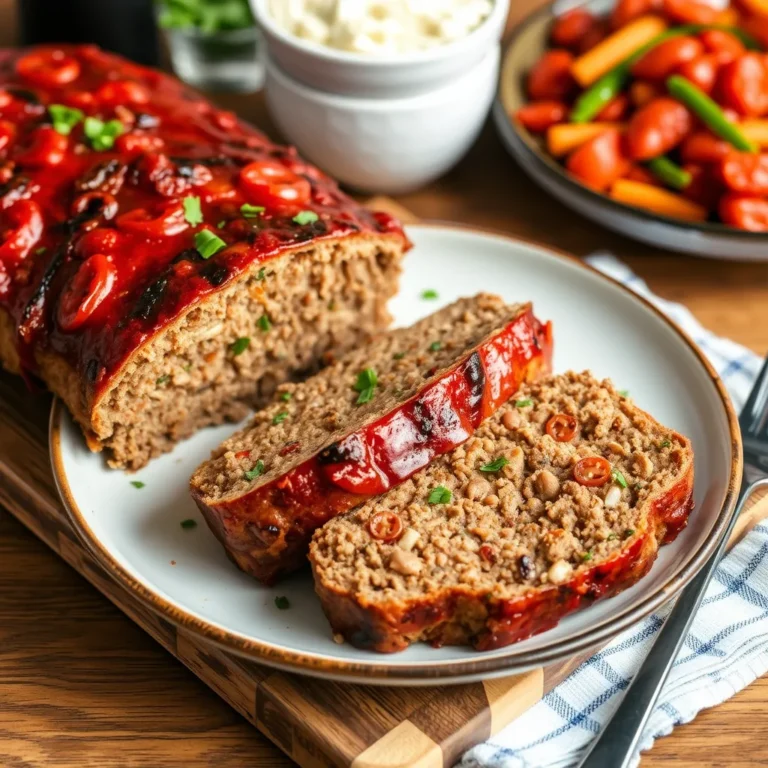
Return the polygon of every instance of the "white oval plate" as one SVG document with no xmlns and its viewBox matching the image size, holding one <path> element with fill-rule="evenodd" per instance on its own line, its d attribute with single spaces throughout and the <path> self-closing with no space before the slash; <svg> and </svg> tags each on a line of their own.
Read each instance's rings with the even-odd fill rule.
<svg viewBox="0 0 768 768">
<path fill-rule="evenodd" d="M 533 300 L 537 316 L 554 320 L 556 371 L 589 369 L 629 390 L 640 406 L 692 439 L 696 455 L 695 511 L 688 526 L 675 543 L 663 549 L 650 574 L 634 588 L 563 620 L 557 628 L 501 650 L 479 653 L 464 647 L 433 648 L 419 643 L 396 655 L 382 655 L 334 643 L 307 573 L 298 574 L 273 588 L 265 588 L 233 566 L 203 521 L 187 490 L 188 477 L 209 452 L 236 428 L 231 425 L 205 430 L 132 476 L 108 469 L 100 456 L 88 452 L 80 432 L 59 402 L 53 408 L 51 423 L 52 460 L 59 489 L 76 530 L 101 564 L 147 605 L 178 624 L 240 654 L 285 669 L 343 680 L 393 685 L 457 682 L 518 672 L 577 653 L 606 640 L 664 603 L 691 578 L 718 540 L 741 472 L 741 449 L 735 415 L 720 381 L 688 339 L 649 305 L 615 283 L 577 262 L 543 247 L 502 236 L 454 226 L 420 225 L 407 228 L 416 247 L 406 258 L 401 290 L 391 305 L 397 324 L 408 324 L 459 297 L 490 289 L 510 300 Z M 273 599 L 284 594 L 291 601 L 289 610 L 277 610 Z M 438 290 L 439 301 L 421 299 L 424 289 Z M 190 517 L 199 522 L 195 529 L 183 530 L 179 523 Z M 140 490 L 130 485 L 136 479 L 146 484 Z"/>
</svg>

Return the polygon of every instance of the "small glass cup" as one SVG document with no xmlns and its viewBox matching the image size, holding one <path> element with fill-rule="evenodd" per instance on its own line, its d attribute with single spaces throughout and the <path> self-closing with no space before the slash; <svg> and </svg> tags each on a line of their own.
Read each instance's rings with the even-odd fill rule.
<svg viewBox="0 0 768 768">
<path fill-rule="evenodd" d="M 196 28 L 168 28 L 163 30 L 166 39 L 172 66 L 176 74 L 191 86 L 204 90 L 235 92 L 250 92 L 260 90 L 264 81 L 264 66 L 260 56 L 260 36 L 256 26 L 205 34 Z"/>
</svg>

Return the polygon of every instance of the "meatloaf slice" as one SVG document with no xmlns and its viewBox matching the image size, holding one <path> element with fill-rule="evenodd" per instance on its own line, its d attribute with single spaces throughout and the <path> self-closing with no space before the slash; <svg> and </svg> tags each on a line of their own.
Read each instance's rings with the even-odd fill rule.
<svg viewBox="0 0 768 768">
<path fill-rule="evenodd" d="M 316 588 L 333 630 L 355 646 L 385 652 L 398 651 L 419 640 L 440 644 L 469 644 L 480 650 L 496 649 L 555 626 L 564 615 L 632 585 L 650 569 L 661 544 L 671 541 L 685 525 L 692 506 L 693 456 L 689 440 L 660 424 L 615 390 L 609 381 L 597 381 L 588 373 L 568 373 L 525 386 L 466 442 L 391 491 L 332 521 L 316 532 L 309 550 Z"/>
<path fill-rule="evenodd" d="M 302 384 L 279 386 L 272 405 L 256 415 L 251 425 L 225 442 L 192 476 L 191 492 L 210 525 L 236 564 L 266 583 L 304 563 L 312 532 L 327 520 L 392 487 L 468 438 L 486 416 L 498 408 L 523 382 L 549 370 L 551 354 L 550 328 L 535 320 L 530 305 L 508 306 L 497 296 L 483 295 L 462 299 L 409 327 L 386 335 L 348 355 Z"/>
</svg>

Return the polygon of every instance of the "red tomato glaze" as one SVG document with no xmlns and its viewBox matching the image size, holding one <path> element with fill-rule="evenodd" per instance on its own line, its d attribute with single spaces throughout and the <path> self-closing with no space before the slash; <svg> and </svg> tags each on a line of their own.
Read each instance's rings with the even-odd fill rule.
<svg viewBox="0 0 768 768">
<path fill-rule="evenodd" d="M 0 52 L 0 307 L 10 314 L 16 326 L 22 365 L 28 371 L 35 371 L 34 348 L 44 346 L 62 355 L 98 395 L 123 362 L 139 346 L 191 306 L 250 267 L 304 241 L 360 232 L 401 231 L 387 215 L 367 212 L 341 193 L 333 181 L 301 160 L 292 148 L 280 147 L 170 77 L 89 46 L 60 46 Z M 227 246 L 206 260 L 195 249 L 195 232 L 210 229 Z M 204 222 L 192 224 L 184 217 L 183 198 L 199 197 Z M 319 219 L 302 225 L 292 220 L 300 210 L 312 210 Z M 265 206 L 264 212 L 244 217 L 241 205 Z M 70 113 L 62 125 L 59 106 L 75 108 L 83 114 Z"/>
</svg>

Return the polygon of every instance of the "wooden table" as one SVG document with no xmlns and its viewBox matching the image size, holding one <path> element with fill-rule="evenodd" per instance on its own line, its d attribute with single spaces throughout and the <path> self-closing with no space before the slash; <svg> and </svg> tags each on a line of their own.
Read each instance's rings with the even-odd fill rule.
<svg viewBox="0 0 768 768">
<path fill-rule="evenodd" d="M 290 765 L 287 758 L 4 511 L 0 510 L 0 765 L 15 768 L 145 766 L 156 768 L 209 765 L 225 768 Z M 685 302 L 705 325 L 763 354 L 768 348 L 768 266 L 724 263 L 682 257 L 636 244 L 579 218 L 534 186 L 506 154 L 490 125 L 466 158 L 446 177 L 419 192 L 399 198 L 400 202 L 421 217 L 460 221 L 517 234 L 581 254 L 608 248 L 626 260 L 660 295 Z M 643 768 L 673 764 L 678 768 L 742 767 L 768 764 L 768 741 L 764 736 L 764 719 L 768 710 L 768 678 L 763 678 L 729 701 L 661 740 L 642 761 Z M 259 96 L 219 98 L 220 102 L 275 135 Z M 6 40 L 13 27 L 9 17 L 10 0 L 0 0 L 0 29 Z M 515 0 L 511 24 L 540 0 Z"/>
</svg>

